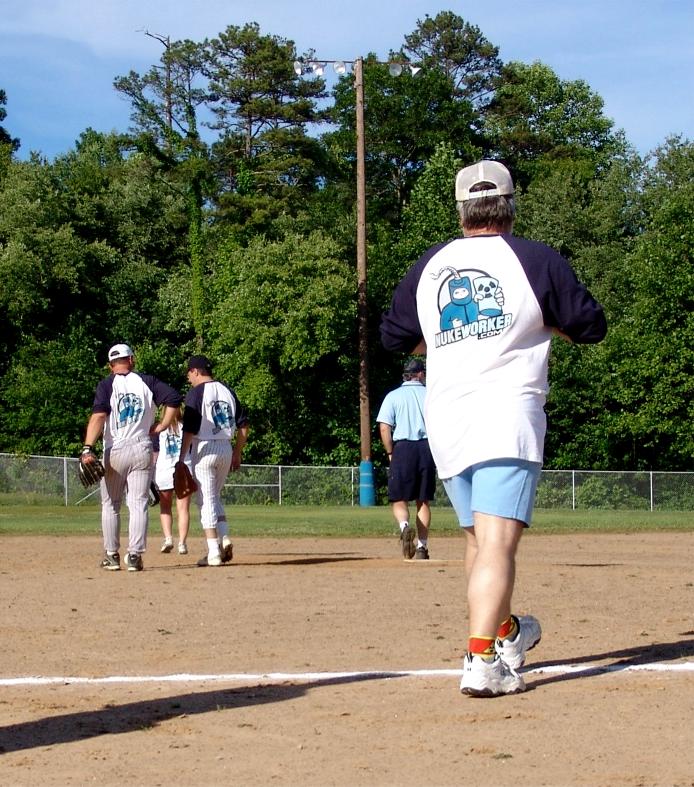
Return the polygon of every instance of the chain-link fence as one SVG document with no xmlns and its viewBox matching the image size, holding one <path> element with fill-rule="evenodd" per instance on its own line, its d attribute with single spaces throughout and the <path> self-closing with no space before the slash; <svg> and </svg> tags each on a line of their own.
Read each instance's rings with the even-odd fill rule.
<svg viewBox="0 0 694 787">
<path fill-rule="evenodd" d="M 694 511 L 694 472 L 555 470 L 543 470 L 537 492 L 536 507 L 547 509 L 602 509 Z M 284 466 L 274 465 L 243 465 L 239 471 L 229 476 L 223 495 L 225 502 L 256 505 L 359 505 L 359 467 Z M 74 458 L 0 454 L 0 502 L 49 505 L 100 505 L 99 487 L 84 490 L 79 481 L 77 471 L 78 460 Z M 377 467 L 375 475 L 379 503 L 387 504 L 385 469 Z M 437 485 L 435 505 L 448 507 L 448 501 L 440 481 Z"/>
</svg>

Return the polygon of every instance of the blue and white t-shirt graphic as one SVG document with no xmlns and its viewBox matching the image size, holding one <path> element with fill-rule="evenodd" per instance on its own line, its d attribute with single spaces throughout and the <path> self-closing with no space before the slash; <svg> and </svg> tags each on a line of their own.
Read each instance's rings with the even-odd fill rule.
<svg viewBox="0 0 694 787">
<path fill-rule="evenodd" d="M 440 314 L 440 332 L 435 335 L 436 347 L 464 340 L 471 336 L 481 339 L 497 335 L 508 328 L 512 322 L 512 314 L 504 314 L 503 307 L 505 299 L 503 289 L 498 278 L 478 269 L 468 269 L 458 270 L 450 266 L 445 266 L 437 272 L 432 272 L 431 276 L 435 281 L 443 277 L 438 293 L 438 310 Z"/>
<path fill-rule="evenodd" d="M 117 421 L 117 428 L 120 429 L 130 424 L 138 422 L 142 417 L 144 410 L 143 400 L 137 394 L 131 393 L 126 393 L 119 398 L 117 410 L 118 414 Z"/>
<path fill-rule="evenodd" d="M 229 402 L 217 400 L 211 404 L 211 413 L 214 426 L 214 432 L 216 433 L 224 429 L 228 429 L 232 427 L 233 419 L 233 413 Z"/>
<path fill-rule="evenodd" d="M 177 458 L 180 452 L 182 440 L 181 436 L 171 433 L 167 433 L 165 440 L 165 451 L 168 458 Z"/>
</svg>

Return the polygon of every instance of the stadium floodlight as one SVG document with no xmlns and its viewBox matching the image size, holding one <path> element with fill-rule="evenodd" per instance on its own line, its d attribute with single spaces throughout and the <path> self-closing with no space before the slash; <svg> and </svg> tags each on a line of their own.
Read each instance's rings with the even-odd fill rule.
<svg viewBox="0 0 694 787">
<path fill-rule="evenodd" d="M 341 75 L 347 72 L 347 67 L 344 61 L 338 60 L 333 63 L 334 72 Z"/>
<path fill-rule="evenodd" d="M 304 67 L 303 63 L 299 60 L 295 60 L 293 64 L 294 71 L 297 75 L 298 76 L 302 76 L 304 72 Z"/>
<path fill-rule="evenodd" d="M 396 77 L 402 75 L 403 67 L 400 63 L 392 62 L 389 65 L 389 72 L 391 76 Z"/>
<path fill-rule="evenodd" d="M 315 61 L 309 62 L 309 66 L 313 73 L 318 76 L 323 76 L 324 72 L 325 64 L 321 62 Z"/>
</svg>

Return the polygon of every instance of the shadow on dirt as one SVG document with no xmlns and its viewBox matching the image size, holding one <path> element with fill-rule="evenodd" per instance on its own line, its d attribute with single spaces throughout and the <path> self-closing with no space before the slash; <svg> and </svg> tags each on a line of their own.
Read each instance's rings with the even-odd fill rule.
<svg viewBox="0 0 694 787">
<path fill-rule="evenodd" d="M 126 733 L 151 728 L 168 719 L 292 700 L 302 696 L 312 689 L 324 686 L 403 677 L 400 673 L 374 672 L 355 675 L 331 677 L 298 684 L 257 685 L 182 694 L 157 699 L 134 702 L 121 705 L 109 704 L 97 710 L 77 712 L 43 718 L 0 728 L 0 754 L 79 741 L 103 735 Z"/>
<path fill-rule="evenodd" d="M 311 565 L 348 562 L 359 562 L 379 559 L 356 553 L 332 553 L 307 556 L 287 557 L 286 553 L 282 558 L 274 559 L 270 558 L 265 560 L 251 560 L 235 559 L 231 562 L 223 565 L 214 570 L 225 569 L 230 569 L 243 567 L 266 566 Z M 172 571 L 198 569 L 198 565 L 187 563 L 177 563 L 169 566 L 159 565 L 145 567 L 145 571 L 155 572 L 160 571 L 167 572 Z"/>
<path fill-rule="evenodd" d="M 531 662 L 528 666 L 528 678 L 544 668 L 564 665 L 568 667 L 575 665 L 593 664 L 595 666 L 566 673 L 548 675 L 528 683 L 528 689 L 557 682 L 587 678 L 612 672 L 616 672 L 641 665 L 677 660 L 694 656 L 694 639 L 684 639 L 676 642 L 664 643 L 656 643 L 630 648 L 570 658 L 564 661 Z M 594 664 L 605 660 L 612 660 L 609 664 Z"/>
<path fill-rule="evenodd" d="M 326 555 L 322 556 L 315 556 L 299 558 L 294 558 L 278 560 L 271 560 L 262 562 L 254 563 L 254 565 L 276 566 L 297 565 L 306 565 L 332 563 L 348 562 L 372 560 L 373 558 L 366 556 L 347 556 Z"/>
</svg>

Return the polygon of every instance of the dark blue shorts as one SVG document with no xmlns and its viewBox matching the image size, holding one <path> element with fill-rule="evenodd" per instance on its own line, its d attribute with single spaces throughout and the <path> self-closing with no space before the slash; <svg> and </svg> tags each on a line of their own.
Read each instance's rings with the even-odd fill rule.
<svg viewBox="0 0 694 787">
<path fill-rule="evenodd" d="M 411 441 L 404 440 L 395 442 L 388 475 L 388 502 L 405 501 L 429 501 L 434 499 L 436 484 L 436 469 L 427 440 Z"/>
</svg>

